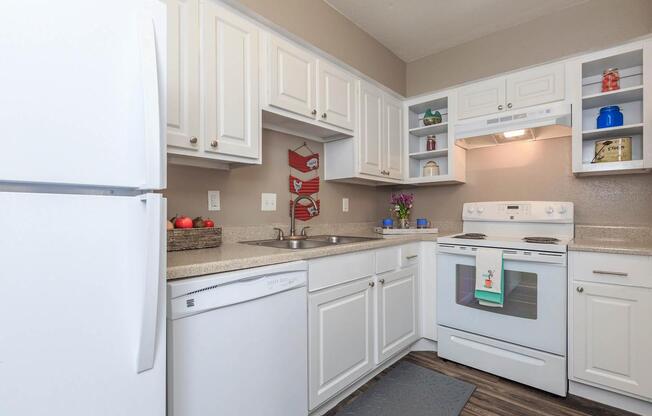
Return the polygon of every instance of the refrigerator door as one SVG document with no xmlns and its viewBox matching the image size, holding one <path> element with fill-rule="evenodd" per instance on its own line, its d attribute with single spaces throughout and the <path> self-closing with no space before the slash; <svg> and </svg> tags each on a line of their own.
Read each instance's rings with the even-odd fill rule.
<svg viewBox="0 0 652 416">
<path fill-rule="evenodd" d="M 17 193 L 0 193 L 2 239 L 0 243 L 0 415 L 38 416 L 43 415 L 89 416 L 165 416 L 166 351 L 165 336 L 165 251 L 164 236 L 165 200 L 158 194 L 148 194 L 136 197 Z"/>
<path fill-rule="evenodd" d="M 0 150 L 0 182 L 39 183 L 142 189 L 161 189 L 165 187 L 165 92 L 166 6 L 158 0 L 69 0 L 57 2 L 46 0 L 3 0 L 0 4 L 0 50 L 2 54 L 2 67 L 0 79 L 0 124 L 4 126 Z"/>
</svg>

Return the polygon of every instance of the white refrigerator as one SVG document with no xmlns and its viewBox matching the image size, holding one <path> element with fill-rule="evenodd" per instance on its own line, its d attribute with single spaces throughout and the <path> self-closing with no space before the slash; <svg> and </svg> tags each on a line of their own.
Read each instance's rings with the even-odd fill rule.
<svg viewBox="0 0 652 416">
<path fill-rule="evenodd" d="M 0 194 L 0 416 L 101 416 L 165 416 L 165 201 L 159 192 L 166 184 L 165 101 L 166 5 L 158 0 L 3 0 L 0 4 Z"/>
</svg>

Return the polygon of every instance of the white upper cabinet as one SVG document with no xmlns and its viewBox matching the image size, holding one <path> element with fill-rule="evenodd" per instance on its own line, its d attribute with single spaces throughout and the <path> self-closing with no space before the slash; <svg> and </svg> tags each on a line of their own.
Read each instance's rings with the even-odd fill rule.
<svg viewBox="0 0 652 416">
<path fill-rule="evenodd" d="M 565 65 L 561 63 L 534 68 L 504 76 L 494 78 L 466 86 L 458 89 L 458 119 L 463 119 L 481 116 L 562 100 L 565 96 Z"/>
<path fill-rule="evenodd" d="M 652 315 L 652 289 L 583 282 L 578 281 L 573 283 L 572 364 L 573 377 L 647 398 L 652 398 L 652 362 L 649 356 L 652 349 L 652 327 L 649 322 Z"/>
<path fill-rule="evenodd" d="M 506 77 L 506 109 L 515 109 L 557 101 L 564 99 L 565 93 L 565 71 L 564 64 L 556 64 L 536 68 L 510 75 Z"/>
<path fill-rule="evenodd" d="M 384 99 L 383 111 L 384 113 L 382 139 L 382 156 L 381 173 L 384 175 L 394 179 L 403 179 L 403 134 L 402 123 L 403 119 L 402 112 L 402 102 L 394 99 L 386 95 Z"/>
<path fill-rule="evenodd" d="M 167 76 L 168 101 L 167 106 L 167 146 L 188 149 L 199 149 L 201 145 L 200 140 L 199 79 L 199 51 L 200 47 L 199 18 L 199 0 L 167 0 L 167 7 Z"/>
<path fill-rule="evenodd" d="M 360 171 L 363 173 L 377 176 L 381 175 L 381 167 L 382 151 L 381 140 L 383 129 L 383 94 L 381 90 L 364 82 L 360 82 L 360 117 L 359 132 Z"/>
<path fill-rule="evenodd" d="M 505 77 L 496 78 L 463 87 L 458 90 L 458 118 L 461 119 L 473 117 L 495 113 L 504 109 L 505 95 Z"/>
<path fill-rule="evenodd" d="M 344 129 L 353 130 L 355 125 L 355 97 L 356 79 L 349 73 L 323 60 L 318 60 L 318 71 L 319 87 L 318 91 L 319 101 L 319 118 L 322 122 L 330 124 Z"/>
<path fill-rule="evenodd" d="M 314 119 L 317 113 L 316 102 L 316 58 L 307 51 L 275 36 L 269 36 L 268 49 L 269 105 Z"/>
<path fill-rule="evenodd" d="M 248 21 L 213 2 L 202 2 L 202 55 L 202 66 L 204 85 L 204 130 L 205 134 L 204 147 L 206 152 L 257 159 L 260 154 L 260 144 L 259 69 L 258 28 Z"/>
</svg>

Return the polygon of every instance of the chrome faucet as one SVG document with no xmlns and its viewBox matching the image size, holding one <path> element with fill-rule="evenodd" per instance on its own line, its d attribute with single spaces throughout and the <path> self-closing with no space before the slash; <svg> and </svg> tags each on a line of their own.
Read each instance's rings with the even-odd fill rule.
<svg viewBox="0 0 652 416">
<path fill-rule="evenodd" d="M 295 214 L 295 210 L 298 202 L 302 200 L 309 200 L 312 204 L 315 210 L 319 209 L 315 200 L 311 197 L 307 195 L 298 195 L 294 200 L 291 210 L 291 218 L 290 231 L 289 236 L 284 237 L 291 240 L 297 240 L 304 239 L 307 237 L 305 233 L 305 227 L 301 235 L 296 235 Z"/>
</svg>

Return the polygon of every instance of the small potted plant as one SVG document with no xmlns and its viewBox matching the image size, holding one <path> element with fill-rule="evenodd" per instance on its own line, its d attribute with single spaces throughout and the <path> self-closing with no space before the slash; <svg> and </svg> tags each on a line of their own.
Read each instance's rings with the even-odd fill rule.
<svg viewBox="0 0 652 416">
<path fill-rule="evenodd" d="M 399 228 L 409 228 L 409 220 L 410 210 L 413 208 L 414 194 L 410 193 L 398 193 L 396 194 L 392 193 L 390 201 L 391 207 L 390 211 L 396 216 L 398 220 Z"/>
</svg>

